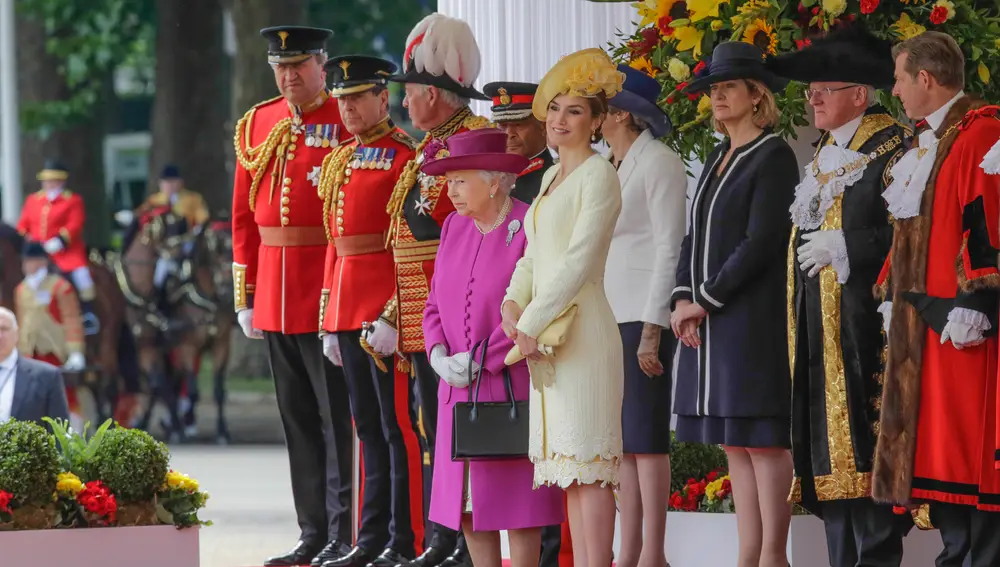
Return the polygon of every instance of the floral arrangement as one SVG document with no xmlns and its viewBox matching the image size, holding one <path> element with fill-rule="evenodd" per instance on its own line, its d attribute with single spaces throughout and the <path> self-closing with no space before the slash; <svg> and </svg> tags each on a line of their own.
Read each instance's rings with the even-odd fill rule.
<svg viewBox="0 0 1000 567">
<path fill-rule="evenodd" d="M 180 528 L 212 524 L 198 518 L 198 512 L 205 507 L 209 495 L 200 489 L 198 482 L 188 476 L 167 468 L 169 454 L 165 446 L 142 431 L 115 427 L 110 419 L 88 437 L 89 423 L 81 434 L 71 430 L 66 422 L 46 419 L 52 428 L 53 434 L 33 423 L 11 420 L 0 426 L 0 475 L 0 530 L 153 525 L 173 525 Z M 34 471 L 52 471 L 52 475 L 29 476 Z M 36 478 L 35 484 L 25 484 L 15 479 Z M 32 497 L 37 492 L 48 495 L 43 498 Z"/>
<path fill-rule="evenodd" d="M 767 55 L 775 55 L 808 46 L 812 39 L 840 26 L 861 25 L 877 37 L 897 42 L 931 29 L 954 36 L 966 56 L 966 89 L 990 101 L 1000 101 L 1000 88 L 991 80 L 1000 62 L 1000 10 L 995 3 L 966 0 L 643 0 L 632 4 L 637 11 L 638 30 L 631 36 L 619 34 L 620 44 L 610 46 L 615 59 L 658 78 L 663 87 L 661 104 L 670 116 L 675 128 L 665 140 L 686 161 L 703 161 L 718 142 L 710 123 L 711 107 L 708 97 L 683 93 L 689 81 L 706 71 L 713 48 L 723 41 L 738 40 L 756 44 Z M 808 124 L 803 85 L 793 82 L 782 93 L 775 93 L 782 115 L 776 130 L 779 134 L 795 137 L 795 128 Z M 880 102 L 900 118 L 904 118 L 899 105 L 888 93 L 879 93 Z M 596 2 L 624 0 L 588 0 Z"/>
<path fill-rule="evenodd" d="M 700 480 L 690 478 L 681 490 L 674 491 L 669 500 L 669 510 L 692 512 L 730 513 L 735 511 L 729 475 L 721 469 L 709 473 L 706 477 Z"/>
</svg>

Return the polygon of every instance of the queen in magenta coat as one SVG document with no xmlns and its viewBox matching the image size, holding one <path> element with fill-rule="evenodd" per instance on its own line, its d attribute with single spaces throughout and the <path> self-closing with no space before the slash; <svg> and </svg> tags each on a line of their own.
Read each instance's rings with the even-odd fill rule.
<svg viewBox="0 0 1000 567">
<path fill-rule="evenodd" d="M 423 322 L 425 340 L 431 362 L 441 379 L 438 394 L 439 406 L 432 491 L 429 520 L 454 529 L 464 528 L 467 537 L 494 537 L 480 532 L 523 530 L 556 524 L 564 520 L 563 493 L 558 487 L 533 490 L 533 465 L 526 456 L 522 459 L 466 462 L 452 460 L 453 406 L 469 399 L 468 365 L 478 365 L 479 349 L 471 363 L 469 352 L 488 338 L 488 346 L 481 375 L 479 401 L 506 401 L 502 372 L 506 354 L 514 346 L 501 327 L 501 304 L 509 279 L 526 246 L 523 224 L 528 206 L 508 196 L 516 175 L 528 165 L 524 157 L 505 153 L 506 137 L 499 129 L 481 129 L 450 137 L 446 147 L 430 146 L 425 152 L 424 172 L 448 177 L 448 194 L 457 209 L 443 224 L 439 249 Z M 509 367 L 515 399 L 528 400 L 530 386 L 529 371 L 524 361 Z M 539 529 L 520 534 L 534 540 L 534 562 L 537 566 Z M 512 553 L 517 545 L 515 532 L 511 532 Z M 484 564 L 491 564 L 490 558 L 482 558 Z"/>
</svg>

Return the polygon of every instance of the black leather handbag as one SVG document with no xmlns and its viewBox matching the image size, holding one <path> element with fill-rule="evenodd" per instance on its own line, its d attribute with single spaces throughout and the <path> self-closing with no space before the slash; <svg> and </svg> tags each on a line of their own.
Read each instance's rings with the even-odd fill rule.
<svg viewBox="0 0 1000 567">
<path fill-rule="evenodd" d="M 453 410 L 452 460 L 495 460 L 526 457 L 528 453 L 529 425 L 529 406 L 527 401 L 515 401 L 509 369 L 505 367 L 502 374 L 507 398 L 506 402 L 478 402 L 479 392 L 482 382 L 482 373 L 489 339 L 483 341 L 480 353 L 478 375 L 472 371 L 478 344 L 470 352 L 469 379 L 469 401 L 456 403 Z"/>
</svg>

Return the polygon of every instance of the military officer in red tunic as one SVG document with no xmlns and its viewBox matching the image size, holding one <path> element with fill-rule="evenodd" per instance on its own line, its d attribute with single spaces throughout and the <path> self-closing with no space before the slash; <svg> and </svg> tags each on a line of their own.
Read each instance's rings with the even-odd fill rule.
<svg viewBox="0 0 1000 567">
<path fill-rule="evenodd" d="M 930 522 L 940 530 L 945 549 L 936 561 L 937 567 L 980 567 L 1000 565 L 1000 473 L 998 469 L 997 370 L 997 306 L 1000 277 L 998 270 L 1000 177 L 987 174 L 979 165 L 1000 134 L 1000 109 L 964 94 L 964 55 L 953 38 L 938 32 L 925 32 L 895 46 L 895 95 L 899 97 L 908 116 L 918 122 L 916 144 L 892 167 L 892 182 L 883 195 L 896 222 L 892 248 L 880 280 L 885 294 L 888 352 L 872 486 L 873 498 L 901 505 L 930 502 Z"/>
<path fill-rule="evenodd" d="M 237 159 L 232 210 L 235 304 L 240 326 L 249 338 L 265 338 L 289 455 L 293 496 L 301 532 L 300 541 L 287 553 L 268 559 L 265 565 L 318 565 L 337 556 L 352 536 L 352 482 L 353 434 L 344 375 L 323 356 L 321 341 L 317 338 L 319 315 L 318 306 L 327 244 L 322 211 L 324 205 L 317 192 L 322 161 L 345 138 L 336 100 L 330 97 L 325 84 L 326 41 L 333 32 L 322 29 L 284 25 L 260 30 L 269 43 L 268 56 L 281 96 L 254 106 L 236 125 L 234 141 Z"/>
<path fill-rule="evenodd" d="M 388 79 L 405 84 L 404 104 L 414 125 L 427 133 L 416 150 L 416 157 L 405 164 L 386 209 L 391 218 L 389 236 L 395 263 L 394 288 L 384 311 L 366 333 L 365 338 L 374 350 L 385 357 L 399 352 L 403 368 L 413 371 L 425 454 L 433 460 L 434 434 L 437 419 L 437 400 L 438 378 L 425 355 L 422 322 L 442 224 L 455 207 L 446 195 L 444 178 L 426 176 L 419 172 L 424 147 L 432 140 L 443 141 L 455 133 L 492 125 L 484 118 L 475 116 L 468 107 L 470 99 L 487 99 L 472 86 L 479 73 L 479 49 L 467 22 L 435 13 L 422 20 L 409 34 L 403 58 L 404 72 Z M 454 530 L 430 523 L 427 546 L 422 554 L 409 564 L 419 567 L 458 564 L 466 560 L 464 540 L 458 541 Z M 429 502 L 429 485 L 425 484 L 425 499 Z M 425 474 L 425 483 L 429 483 L 431 474 Z"/>
<path fill-rule="evenodd" d="M 27 198 L 17 225 L 17 231 L 29 239 L 41 243 L 56 267 L 70 278 L 79 295 L 83 314 L 84 333 L 91 336 L 100 330 L 93 304 L 95 297 L 94 284 L 89 270 L 87 252 L 83 238 L 83 230 L 86 218 L 83 199 L 65 187 L 69 174 L 68 169 L 56 160 L 48 160 L 36 177 L 41 182 L 42 188 Z"/>
<path fill-rule="evenodd" d="M 532 83 L 510 82 L 492 82 L 483 87 L 484 94 L 492 99 L 491 120 L 507 133 L 507 152 L 521 155 L 530 159 L 529 165 L 519 174 L 510 196 L 529 204 L 538 196 L 544 172 L 556 162 L 547 146 L 545 124 L 534 117 L 531 110 L 531 105 L 538 85 Z"/>
<path fill-rule="evenodd" d="M 387 79 L 396 69 L 395 64 L 377 57 L 345 56 L 331 59 L 326 66 L 345 128 L 354 138 L 334 150 L 324 161 L 319 185 L 328 242 L 320 307 L 320 330 L 326 356 L 344 370 L 356 430 L 363 450 L 363 500 L 356 547 L 346 549 L 343 557 L 325 562 L 325 566 L 393 565 L 412 560 L 415 555 L 415 524 L 422 526 L 422 510 L 413 517 L 409 463 L 419 459 L 419 448 L 405 403 L 397 412 L 397 382 L 392 372 L 393 358 L 376 354 L 361 338 L 362 326 L 381 315 L 386 297 L 394 292 L 394 262 L 387 241 L 390 217 L 385 208 L 405 164 L 414 156 L 416 141 L 390 121 Z M 401 381 L 403 397 L 409 392 L 406 378 Z"/>
</svg>

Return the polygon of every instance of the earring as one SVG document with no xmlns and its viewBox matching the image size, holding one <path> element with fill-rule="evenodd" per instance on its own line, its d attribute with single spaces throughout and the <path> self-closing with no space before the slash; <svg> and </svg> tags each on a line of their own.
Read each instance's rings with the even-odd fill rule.
<svg viewBox="0 0 1000 567">
<path fill-rule="evenodd" d="M 490 196 L 491 200 L 492 199 L 495 197 L 495 193 L 491 193 Z"/>
<path fill-rule="evenodd" d="M 754 104 L 753 107 L 753 112 L 755 115 L 758 111 L 758 107 L 757 104 Z"/>
<path fill-rule="evenodd" d="M 598 140 L 596 135 L 596 131 L 595 131 L 592 133 L 591 140 L 592 143 L 597 143 Z"/>
</svg>

